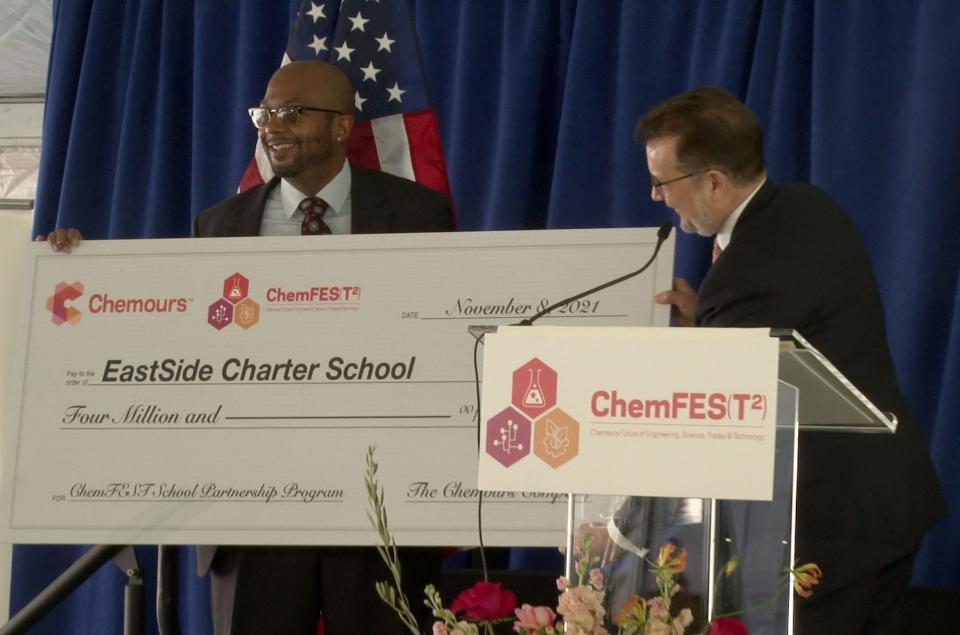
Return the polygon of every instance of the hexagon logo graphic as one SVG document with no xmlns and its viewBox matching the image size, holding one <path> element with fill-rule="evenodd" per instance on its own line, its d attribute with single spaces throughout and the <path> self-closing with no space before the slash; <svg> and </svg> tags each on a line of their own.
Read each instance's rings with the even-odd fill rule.
<svg viewBox="0 0 960 635">
<path fill-rule="evenodd" d="M 221 330 L 232 322 L 234 313 L 234 308 L 232 304 L 223 298 L 221 298 L 209 306 L 208 315 L 208 323 L 218 330 Z"/>
<path fill-rule="evenodd" d="M 512 405 L 532 419 L 548 411 L 556 405 L 557 397 L 557 373 L 538 358 L 533 358 L 514 371 L 512 385 Z"/>
<path fill-rule="evenodd" d="M 529 454 L 530 450 L 531 430 L 531 421 L 512 407 L 508 407 L 487 421 L 486 452 L 505 467 L 509 467 Z"/>
<path fill-rule="evenodd" d="M 249 296 L 250 280 L 241 273 L 237 272 L 224 279 L 222 290 L 222 297 L 209 306 L 208 313 L 208 323 L 218 330 L 222 330 L 232 322 L 244 330 L 248 329 L 258 323 L 260 316 L 260 305 Z"/>
<path fill-rule="evenodd" d="M 223 297 L 234 305 L 248 297 L 249 285 L 249 281 L 246 277 L 239 273 L 234 273 L 224 281 L 223 290 Z"/>
<path fill-rule="evenodd" d="M 75 300 L 82 296 L 84 289 L 84 285 L 80 282 L 74 282 L 72 285 L 65 282 L 61 282 L 56 285 L 54 293 L 46 301 L 46 308 L 51 311 L 53 324 L 59 325 L 66 323 L 73 325 L 79 322 L 81 318 L 81 314 L 80 310 L 68 305 L 67 302 Z"/>
<path fill-rule="evenodd" d="M 234 308 L 234 322 L 243 329 L 248 329 L 259 321 L 259 305 L 252 299 L 248 297 L 237 304 Z"/>
<path fill-rule="evenodd" d="M 580 423 L 561 409 L 557 408 L 537 419 L 534 424 L 533 451 L 536 456 L 555 469 L 566 463 L 579 454 L 579 435 Z"/>
</svg>

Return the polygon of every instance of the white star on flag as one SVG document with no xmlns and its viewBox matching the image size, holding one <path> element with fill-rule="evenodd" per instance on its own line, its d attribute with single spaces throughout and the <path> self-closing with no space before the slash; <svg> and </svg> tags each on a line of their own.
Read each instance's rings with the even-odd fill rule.
<svg viewBox="0 0 960 635">
<path fill-rule="evenodd" d="M 319 38 L 314 34 L 312 43 L 307 46 L 313 49 L 318 56 L 321 51 L 327 51 L 326 41 L 326 37 L 322 38 Z"/>
<path fill-rule="evenodd" d="M 347 18 L 352 22 L 351 31 L 358 30 L 364 33 L 364 25 L 371 20 L 364 19 L 358 10 L 356 16 Z"/>
<path fill-rule="evenodd" d="M 324 7 L 321 3 L 321 5 L 311 4 L 312 8 L 306 13 L 313 18 L 315 23 L 319 18 L 326 18 L 324 11 Z"/>
<path fill-rule="evenodd" d="M 367 67 L 359 67 L 363 73 L 364 77 L 363 81 L 371 80 L 376 82 L 376 75 L 382 71 L 374 67 L 371 60 Z"/>
<path fill-rule="evenodd" d="M 395 82 L 394 87 L 386 89 L 390 95 L 388 102 L 395 100 L 398 102 L 402 102 L 401 95 L 406 92 L 406 91 L 399 88 L 398 83 Z"/>
<path fill-rule="evenodd" d="M 355 106 L 357 110 L 363 112 L 362 104 L 368 99 L 360 97 L 359 92 L 355 90 Z"/>
<path fill-rule="evenodd" d="M 388 34 L 385 32 L 381 38 L 375 38 L 379 45 L 378 52 L 385 50 L 388 52 L 392 53 L 391 46 L 396 41 L 389 38 Z"/>
<path fill-rule="evenodd" d="M 335 47 L 334 49 L 338 54 L 338 61 L 346 59 L 347 61 L 351 61 L 351 54 L 356 50 L 348 46 L 345 40 L 340 47 Z"/>
</svg>

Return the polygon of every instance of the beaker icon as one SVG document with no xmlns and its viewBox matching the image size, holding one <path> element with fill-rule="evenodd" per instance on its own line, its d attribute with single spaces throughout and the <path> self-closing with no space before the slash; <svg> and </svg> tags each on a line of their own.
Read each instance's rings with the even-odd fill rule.
<svg viewBox="0 0 960 635">
<path fill-rule="evenodd" d="M 529 407 L 544 407 L 545 401 L 540 384 L 540 376 L 542 369 L 538 368 L 536 372 L 536 380 L 534 380 L 533 368 L 529 369 L 530 375 L 530 381 L 523 398 L 522 405 Z"/>
<path fill-rule="evenodd" d="M 234 278 L 232 287 L 229 293 L 229 298 L 239 298 L 243 295 L 239 285 L 239 278 Z"/>
</svg>

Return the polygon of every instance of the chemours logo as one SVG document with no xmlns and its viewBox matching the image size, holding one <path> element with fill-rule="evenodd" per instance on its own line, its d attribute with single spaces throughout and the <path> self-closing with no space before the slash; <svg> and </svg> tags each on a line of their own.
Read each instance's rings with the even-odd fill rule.
<svg viewBox="0 0 960 635">
<path fill-rule="evenodd" d="M 104 292 L 97 292 L 89 295 L 85 307 L 86 311 L 92 314 L 182 313 L 188 310 L 190 299 L 182 297 L 145 297 L 141 296 L 125 297 L 116 297 Z M 66 322 L 74 326 L 80 321 L 82 312 L 70 304 L 83 296 L 85 291 L 83 283 L 79 282 L 71 283 L 61 282 L 56 285 L 54 293 L 46 300 L 46 308 L 51 312 L 53 324 L 60 325 Z"/>
<path fill-rule="evenodd" d="M 80 282 L 75 282 L 71 284 L 65 282 L 61 282 L 56 285 L 54 294 L 47 299 L 46 303 L 46 307 L 52 314 L 52 320 L 54 324 L 59 325 L 66 323 L 74 325 L 80 321 L 82 315 L 79 309 L 69 306 L 68 302 L 79 299 L 82 295 L 84 291 L 84 285 Z"/>
<path fill-rule="evenodd" d="M 514 370 L 512 381 L 511 405 L 489 419 L 487 423 L 486 453 L 507 468 L 532 453 L 555 470 L 579 454 L 579 422 L 557 406 L 558 373 L 536 357 Z"/>
<path fill-rule="evenodd" d="M 217 330 L 221 330 L 232 323 L 244 329 L 248 329 L 258 322 L 260 308 L 258 303 L 249 297 L 249 280 L 240 273 L 235 273 L 224 280 L 222 291 L 222 297 L 209 306 L 208 313 L 208 323 Z"/>
</svg>

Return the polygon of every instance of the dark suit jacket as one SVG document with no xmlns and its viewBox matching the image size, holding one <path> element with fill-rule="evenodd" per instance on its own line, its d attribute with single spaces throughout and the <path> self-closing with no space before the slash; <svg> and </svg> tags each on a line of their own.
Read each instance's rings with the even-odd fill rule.
<svg viewBox="0 0 960 635">
<path fill-rule="evenodd" d="M 453 229 L 452 215 L 448 201 L 442 194 L 405 179 L 374 170 L 363 169 L 351 165 L 351 234 L 448 231 Z M 275 177 L 270 181 L 235 195 L 200 213 L 194 220 L 193 233 L 195 237 L 219 237 L 258 236 L 265 204 L 270 193 L 281 181 Z"/>
<path fill-rule="evenodd" d="M 454 229 L 449 201 L 442 194 L 405 179 L 374 170 L 364 169 L 351 165 L 351 233 L 399 233 L 445 231 Z M 200 213 L 194 220 L 193 233 L 195 237 L 225 237 L 258 236 L 265 205 L 270 193 L 281 181 L 275 177 L 268 182 L 235 195 Z M 199 546 L 198 551 L 197 573 L 204 576 L 209 569 L 216 551 L 217 546 Z"/>
<path fill-rule="evenodd" d="M 798 556 L 802 562 L 816 561 L 825 571 L 820 593 L 834 589 L 913 551 L 929 526 L 943 513 L 943 499 L 921 434 L 898 388 L 887 341 L 881 303 L 870 261 L 849 218 L 820 190 L 807 184 L 775 184 L 767 181 L 750 202 L 736 224 L 730 243 L 709 271 L 700 288 L 695 309 L 696 324 L 709 327 L 779 327 L 795 329 L 818 349 L 882 411 L 894 413 L 900 421 L 896 435 L 817 432 L 801 433 L 799 452 Z"/>
</svg>

